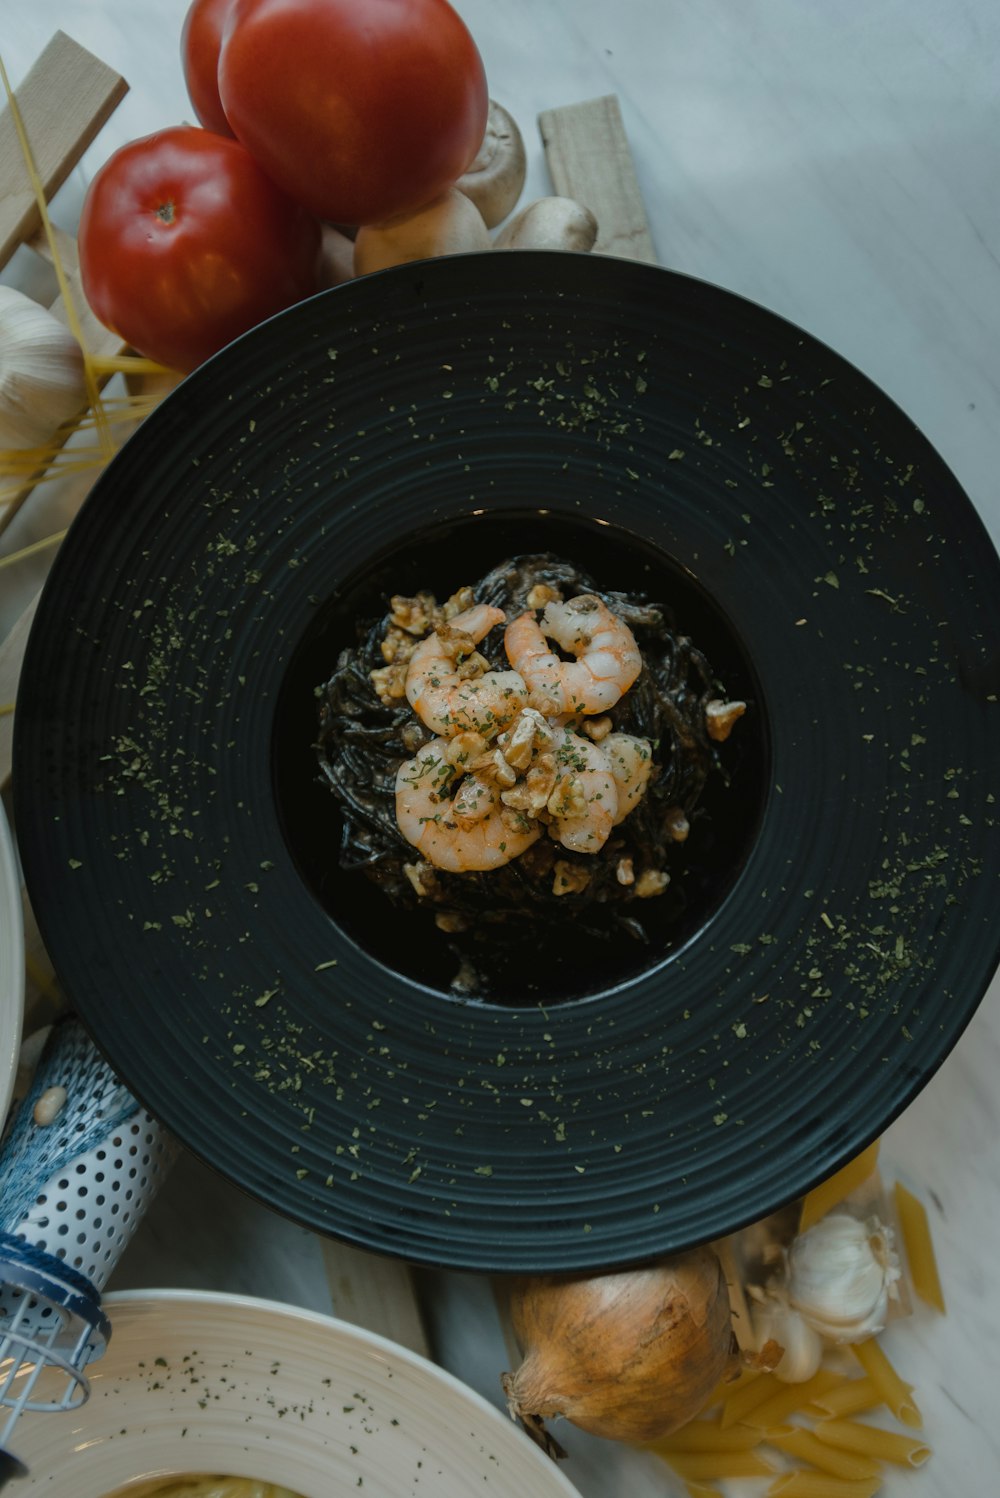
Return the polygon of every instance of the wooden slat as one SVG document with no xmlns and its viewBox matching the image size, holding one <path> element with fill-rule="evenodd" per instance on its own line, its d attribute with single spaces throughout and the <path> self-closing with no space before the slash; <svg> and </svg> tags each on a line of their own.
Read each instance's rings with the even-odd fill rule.
<svg viewBox="0 0 1000 1498">
<path fill-rule="evenodd" d="M 405 1262 L 382 1257 L 337 1241 L 324 1239 L 322 1249 L 334 1313 L 338 1317 L 383 1336 L 429 1358 L 431 1354 L 410 1269 Z"/>
<path fill-rule="evenodd" d="M 53 236 L 60 261 L 66 271 L 76 271 L 79 264 L 77 242 L 74 236 L 52 223 Z M 40 227 L 26 243 L 33 251 L 50 264 L 55 263 L 51 243 L 44 227 Z"/>
<path fill-rule="evenodd" d="M 125 79 L 62 32 L 57 32 L 34 64 L 15 95 L 47 201 L 54 195 L 128 90 Z M 6 106 L 0 116 L 0 268 L 5 264 L 17 247 L 35 233 L 40 223 L 39 210 L 25 166 L 11 111 Z"/>
<path fill-rule="evenodd" d="M 118 335 L 107 328 L 99 321 L 86 302 L 78 270 L 67 272 L 66 278 L 78 324 L 82 342 L 87 352 L 93 356 L 109 357 L 127 351 L 127 346 Z M 54 316 L 66 325 L 69 321 L 63 299 L 60 295 L 51 305 L 50 309 Z M 102 385 L 107 382 L 107 376 L 98 381 Z"/>
<path fill-rule="evenodd" d="M 47 200 L 55 193 L 129 88 L 123 78 L 62 32 L 56 33 L 15 94 L 34 163 Z M 51 264 L 53 255 L 24 159 L 22 145 L 9 105 L 0 111 L 0 267 L 23 242 Z M 78 331 L 88 354 L 110 356 L 126 351 L 124 343 L 95 318 L 82 291 L 75 238 L 53 223 L 53 235 L 75 317 L 71 319 L 61 293 L 49 308 L 60 321 Z M 0 507 L 0 536 L 7 529 L 44 475 L 44 469 L 26 478 L 17 488 L 2 486 L 3 503 Z"/>
<path fill-rule="evenodd" d="M 537 119 L 554 190 L 558 195 L 569 197 L 589 208 L 598 221 L 599 233 L 593 252 L 656 263 L 656 254 L 617 97 L 610 95 L 542 112 Z"/>
</svg>

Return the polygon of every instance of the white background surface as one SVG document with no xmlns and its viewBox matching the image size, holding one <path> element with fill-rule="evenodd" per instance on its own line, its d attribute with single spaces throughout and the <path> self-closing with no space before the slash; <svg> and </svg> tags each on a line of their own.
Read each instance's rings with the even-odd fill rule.
<svg viewBox="0 0 1000 1498">
<path fill-rule="evenodd" d="M 608 93 L 618 94 L 661 263 L 722 285 L 765 304 L 826 341 L 870 376 L 915 420 L 959 477 L 997 543 L 1000 533 L 1000 14 L 994 0 L 587 0 L 459 0 L 485 61 L 492 94 L 511 110 L 525 134 L 530 164 L 525 200 L 550 190 L 535 123 L 539 110 Z M 950 1311 L 945 1322 L 925 1312 L 892 1329 L 886 1345 L 915 1386 L 936 1458 L 922 1473 L 892 1475 L 884 1490 L 892 1496 L 995 1491 L 1000 1460 L 1000 1297 L 994 1263 L 1000 1232 L 1000 1015 L 996 980 L 975 1020 L 934 1081 L 884 1137 L 882 1167 L 918 1192 L 930 1208 Z M 329 1292 L 316 1240 L 218 1187 L 194 1161 L 182 1163 L 117 1271 L 116 1285 L 175 1284 L 240 1289 L 329 1309 Z M 4 8 L 0 50 L 15 85 L 59 27 L 126 76 L 130 93 L 57 200 L 56 218 L 72 230 L 88 176 L 123 141 L 191 116 L 176 50 L 185 7 L 181 0 L 11 0 Z M 487 1286 L 472 1275 L 425 1277 L 443 1362 L 499 1403 L 498 1372 L 507 1365 Z M 681 1493 L 660 1464 L 561 1427 L 572 1453 L 567 1471 L 585 1498 Z M 74 489 L 25 514 L 0 545 L 8 550 L 56 527 L 80 499 Z M 6 630 L 37 584 L 44 561 L 0 572 L 0 633 Z M 2 279 L 29 286 L 37 273 L 20 254 Z"/>
</svg>

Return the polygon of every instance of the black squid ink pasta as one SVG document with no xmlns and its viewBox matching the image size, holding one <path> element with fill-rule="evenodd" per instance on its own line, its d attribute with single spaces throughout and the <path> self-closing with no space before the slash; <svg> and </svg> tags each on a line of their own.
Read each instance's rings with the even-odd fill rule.
<svg viewBox="0 0 1000 1498">
<path fill-rule="evenodd" d="M 316 691 L 320 704 L 316 751 L 321 778 L 336 799 L 340 823 L 339 864 L 368 879 L 396 906 L 422 910 L 452 948 L 459 968 L 453 989 L 474 995 L 492 952 L 546 941 L 546 932 L 572 921 L 574 930 L 605 942 L 646 942 L 649 928 L 677 919 L 687 894 L 676 875 L 685 843 L 698 838 L 699 804 L 709 776 L 727 777 L 721 745 L 747 704 L 730 701 L 694 641 L 673 628 L 659 603 L 606 590 L 579 568 L 549 553 L 511 557 L 441 602 L 428 593 L 393 598 L 385 616 L 357 623 L 357 642 L 343 649 L 328 680 Z M 453 755 L 459 724 L 449 740 L 427 725 L 406 696 L 406 681 L 415 647 L 436 631 L 444 642 L 472 604 L 500 609 L 508 623 L 531 610 L 544 621 L 549 602 L 596 600 L 607 608 L 638 647 L 642 663 L 632 684 L 607 709 L 551 715 L 552 701 L 527 709 L 536 730 L 530 771 L 523 762 L 513 771 L 498 756 L 514 729 L 493 724 L 472 740 L 472 761 Z M 557 798 L 516 816 L 532 773 L 545 791 L 544 771 L 553 759 L 558 782 L 565 744 L 641 744 L 648 748 L 644 785 L 598 849 L 586 852 L 560 841 Z M 442 866 L 402 832 L 397 792 L 422 754 L 437 767 L 429 798 L 436 810 L 419 820 L 441 823 L 440 837 L 462 848 L 464 835 L 452 813 L 457 789 L 477 768 L 507 826 L 532 828 L 530 846 L 511 857 L 499 819 L 496 835 L 505 851 L 496 867 L 456 869 Z M 486 672 L 511 672 L 501 622 L 477 644 L 460 637 L 449 670 L 467 671 L 470 681 Z M 552 652 L 573 659 L 549 641 Z"/>
</svg>

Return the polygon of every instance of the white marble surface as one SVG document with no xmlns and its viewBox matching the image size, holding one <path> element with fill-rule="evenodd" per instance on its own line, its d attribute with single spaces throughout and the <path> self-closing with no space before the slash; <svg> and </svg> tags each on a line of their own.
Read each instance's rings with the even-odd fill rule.
<svg viewBox="0 0 1000 1498">
<path fill-rule="evenodd" d="M 531 159 L 526 197 L 549 190 L 534 119 L 545 108 L 613 92 L 619 96 L 661 262 L 731 288 L 774 308 L 822 338 L 875 379 L 921 427 L 959 477 L 997 543 L 1000 539 L 1000 191 L 1000 8 L 991 0 L 603 0 L 458 0 L 485 58 L 492 93 L 519 119 Z M 920 1474 L 891 1474 L 884 1491 L 893 1497 L 995 1491 L 1000 1460 L 996 1389 L 1000 1386 L 1000 1296 L 992 1259 L 1000 1234 L 1000 1103 L 1000 985 L 995 981 L 972 1025 L 933 1082 L 884 1137 L 884 1173 L 902 1178 L 929 1203 L 950 1311 L 945 1321 L 923 1312 L 892 1329 L 888 1347 L 914 1382 L 936 1458 Z M 317 1240 L 217 1186 L 194 1161 L 182 1161 L 118 1268 L 115 1285 L 173 1284 L 249 1290 L 329 1309 L 330 1294 Z M 176 55 L 184 0 L 9 0 L 4 9 L 0 48 L 12 81 L 19 81 L 53 31 L 61 27 L 127 76 L 132 90 L 57 200 L 57 218 L 72 229 L 88 176 L 123 141 L 190 116 Z M 440 1356 L 447 1366 L 499 1403 L 497 1373 L 506 1363 L 487 1287 L 477 1276 L 421 1276 Z M 633 1498 L 682 1492 L 660 1464 L 560 1428 L 571 1450 L 569 1474 L 585 1498 L 626 1492 Z M 44 569 L 44 560 L 0 572 L 0 633 L 7 629 Z M 25 513 L 0 546 L 24 545 L 79 503 L 79 488 L 48 498 L 44 511 Z M 28 286 L 36 272 L 20 254 L 2 278 Z"/>
</svg>

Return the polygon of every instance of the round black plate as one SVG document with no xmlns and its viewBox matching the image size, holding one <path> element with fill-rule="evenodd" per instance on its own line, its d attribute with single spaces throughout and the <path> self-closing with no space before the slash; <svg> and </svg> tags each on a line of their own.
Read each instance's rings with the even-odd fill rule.
<svg viewBox="0 0 1000 1498">
<path fill-rule="evenodd" d="M 783 320 L 728 293 L 656 268 L 594 257 L 516 253 L 424 263 L 360 280 L 299 306 L 248 335 L 190 377 L 152 414 L 95 487 L 57 556 L 30 640 L 16 718 L 16 820 L 26 877 L 44 939 L 69 997 L 120 1076 L 187 1146 L 260 1199 L 310 1227 L 420 1262 L 479 1270 L 584 1268 L 637 1261 L 733 1230 L 802 1192 L 876 1137 L 931 1077 L 973 1014 L 997 963 L 1000 854 L 995 822 L 1000 739 L 1000 568 L 984 529 L 954 478 L 908 419 L 855 368 Z M 473 578 L 518 540 L 530 551 L 542 534 L 607 565 L 607 588 L 678 579 L 679 595 L 701 598 L 751 675 L 754 769 L 738 794 L 754 797 L 736 870 L 697 928 L 547 998 L 544 947 L 502 1002 L 462 1003 L 410 966 L 412 935 L 390 908 L 359 925 L 350 892 L 339 920 L 289 828 L 287 689 L 307 651 L 332 662 L 350 613 L 396 588 L 409 557 L 436 558 L 443 591 Z"/>
</svg>

